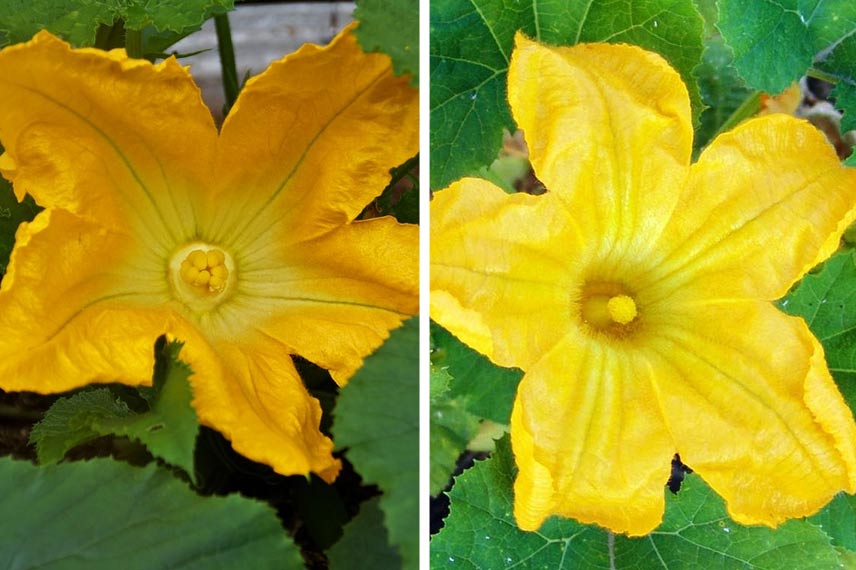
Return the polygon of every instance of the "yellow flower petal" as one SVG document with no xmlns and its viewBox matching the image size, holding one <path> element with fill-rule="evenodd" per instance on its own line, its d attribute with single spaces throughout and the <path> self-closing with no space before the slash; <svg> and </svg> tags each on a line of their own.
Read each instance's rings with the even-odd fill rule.
<svg viewBox="0 0 856 570">
<path fill-rule="evenodd" d="M 230 441 L 236 451 L 253 460 L 269 465 L 279 473 L 287 475 L 316 473 L 328 482 L 334 480 L 341 467 L 340 461 L 332 457 L 333 442 L 319 431 L 321 408 L 318 401 L 307 392 L 285 347 L 259 334 L 248 338 L 246 344 L 222 343 L 211 345 L 193 328 L 177 323 L 173 328 L 173 336 L 187 340 L 179 357 L 190 364 L 193 371 L 191 378 L 194 394 L 194 403 L 200 422 L 219 431 Z"/>
<path fill-rule="evenodd" d="M 6 153 L 1 164 L 4 174 L 12 180 L 18 198 L 29 192 L 41 206 L 66 209 L 115 229 L 125 230 L 130 222 L 151 247 L 162 251 L 194 232 L 194 213 L 189 194 L 204 192 L 211 168 L 217 133 L 213 121 L 187 71 L 172 58 L 154 66 L 142 61 L 128 60 L 120 50 L 108 53 L 93 49 L 76 50 L 44 31 L 30 41 L 0 51 L 0 121 L 2 138 Z"/>
<path fill-rule="evenodd" d="M 731 516 L 740 523 L 777 525 L 788 518 L 811 515 L 841 490 L 856 491 L 856 428 L 850 411 L 826 370 L 822 349 L 800 318 L 785 316 L 765 302 L 746 302 L 696 306 L 692 314 L 675 315 L 672 323 L 657 323 L 658 334 L 644 344 L 652 353 L 652 366 L 659 371 L 654 380 L 665 415 L 683 462 L 690 466 L 726 499 Z M 739 323 L 740 333 L 734 333 L 735 323 Z"/>
<path fill-rule="evenodd" d="M 714 140 L 692 168 L 689 183 L 661 241 L 661 249 L 669 254 L 660 262 L 663 280 L 675 288 L 689 287 L 688 294 L 724 299 L 753 297 L 773 300 L 782 297 L 798 279 L 837 248 L 841 233 L 856 217 L 854 194 L 856 187 L 856 170 L 843 167 L 825 137 L 807 122 L 780 113 L 748 121 Z"/>
<path fill-rule="evenodd" d="M 270 257 L 243 260 L 242 279 L 238 302 L 259 313 L 259 317 L 252 320 L 258 329 L 283 343 L 291 353 L 297 354 L 330 371 L 336 381 L 342 385 L 362 364 L 363 357 L 374 351 L 403 320 L 418 312 L 418 226 L 401 224 L 387 217 L 347 224 L 316 239 L 295 246 L 281 247 L 281 251 L 267 250 Z"/>
<path fill-rule="evenodd" d="M 664 486 L 674 451 L 725 497 L 737 521 L 775 525 L 787 518 L 814 513 L 837 492 L 856 488 L 856 423 L 825 367 L 822 350 L 802 320 L 782 315 L 769 303 L 836 247 L 841 232 L 855 216 L 856 174 L 841 167 L 822 136 L 792 117 L 776 116 L 751 121 L 712 143 L 695 167 L 689 167 L 689 107 L 677 75 L 657 56 L 627 46 L 589 45 L 550 49 L 519 36 L 509 75 L 509 98 L 518 124 L 524 129 L 535 171 L 549 190 L 544 196 L 507 196 L 483 182 L 464 180 L 436 194 L 432 211 L 432 312 L 451 332 L 498 363 L 525 369 L 512 416 L 512 442 L 519 471 L 515 487 L 515 515 L 521 529 L 535 530 L 554 513 L 630 534 L 644 534 L 656 527 L 662 515 Z"/>
<path fill-rule="evenodd" d="M 46 209 L 33 223 L 22 226 L 0 293 L 0 327 L 15 332 L 0 339 L 0 388 L 56 392 L 93 382 L 116 381 L 134 385 L 151 381 L 154 340 L 164 333 L 186 342 L 181 355 L 193 366 L 194 404 L 202 421 L 229 436 L 237 450 L 286 474 L 315 472 L 330 481 L 341 467 L 331 454 L 333 443 L 319 432 L 320 406 L 305 390 L 289 356 L 296 350 L 329 367 L 342 383 L 402 319 L 417 311 L 417 228 L 385 220 L 349 223 L 389 181 L 389 169 L 417 152 L 416 92 L 394 76 L 386 56 L 362 54 L 350 33 L 342 34 L 330 48 L 305 48 L 247 85 L 221 140 L 189 74 L 172 59 L 157 65 L 127 59 L 123 51 L 76 50 L 45 32 L 30 42 L 0 51 L 0 137 L 6 149 L 0 168 L 13 182 L 18 197 L 30 192 Z"/>
<path fill-rule="evenodd" d="M 61 210 L 41 212 L 31 223 L 23 223 L 18 230 L 16 246 L 0 288 L 0 338 L 0 387 L 5 390 L 27 390 L 45 393 L 65 391 L 92 382 L 150 383 L 153 363 L 153 342 L 166 328 L 167 312 L 157 307 L 168 299 L 142 271 L 137 282 L 116 276 L 116 268 L 136 258 L 136 245 L 127 236 L 101 228 Z M 148 302 L 154 305 L 151 309 L 137 310 L 138 304 Z"/>
<path fill-rule="evenodd" d="M 640 248 L 650 246 L 652 237 L 661 231 L 671 213 L 686 175 L 692 146 L 692 128 L 688 93 L 678 74 L 658 55 L 627 45 L 585 44 L 571 48 L 543 46 L 518 33 L 509 71 L 508 84 L 509 100 L 515 120 L 524 133 L 535 173 L 551 193 L 559 194 L 566 204 L 573 223 L 577 225 L 583 239 L 592 240 L 602 253 L 609 252 L 617 241 L 635 241 Z"/>
<path fill-rule="evenodd" d="M 651 383 L 652 370 L 647 361 L 639 352 L 626 346 L 611 345 L 578 333 L 568 335 L 527 371 L 519 387 L 512 420 L 512 444 L 520 473 L 515 486 L 516 500 L 515 514 L 519 527 L 525 530 L 537 530 L 545 518 L 553 514 L 571 517 L 585 523 L 597 523 L 616 531 L 636 535 L 647 534 L 659 524 L 664 507 L 664 484 L 668 478 L 670 461 L 675 451 Z"/>
<path fill-rule="evenodd" d="M 222 128 L 219 160 L 223 191 L 215 198 L 225 208 L 213 226 L 213 238 L 230 241 L 239 247 L 254 240 L 273 223 L 281 223 L 281 240 L 292 241 L 311 238 L 354 219 L 373 198 L 380 194 L 390 179 L 389 170 L 417 153 L 418 144 L 418 92 L 409 86 L 406 78 L 395 77 L 388 56 L 363 53 L 349 27 L 324 48 L 308 45 L 272 65 L 267 70 L 247 83 Z"/>
<path fill-rule="evenodd" d="M 453 331 L 463 340 L 501 365 L 527 367 L 557 342 L 555 331 L 564 329 L 570 322 L 570 270 L 579 260 L 580 245 L 555 197 L 520 194 L 509 196 L 489 182 L 476 179 L 465 179 L 434 195 L 431 205 L 431 315 L 434 320 Z M 545 246 L 553 240 L 561 244 L 561 248 L 549 252 Z M 474 321 L 471 311 L 477 312 L 481 319 Z"/>
</svg>

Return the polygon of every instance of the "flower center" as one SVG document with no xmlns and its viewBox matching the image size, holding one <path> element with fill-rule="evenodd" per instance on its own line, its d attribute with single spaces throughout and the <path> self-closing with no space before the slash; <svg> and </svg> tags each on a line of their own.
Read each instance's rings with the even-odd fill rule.
<svg viewBox="0 0 856 570">
<path fill-rule="evenodd" d="M 185 245 L 174 253 L 169 265 L 173 289 L 178 299 L 194 311 L 203 311 L 211 309 L 224 300 L 226 293 L 235 282 L 236 273 L 234 263 L 230 255 L 218 246 L 200 242 L 195 242 Z"/>
<path fill-rule="evenodd" d="M 181 263 L 179 274 L 182 280 L 201 294 L 217 294 L 224 291 L 229 272 L 225 264 L 225 253 L 219 249 L 211 249 L 207 251 L 200 249 L 193 249 Z"/>
<path fill-rule="evenodd" d="M 638 310 L 634 298 L 626 293 L 623 288 L 609 284 L 596 284 L 588 286 L 584 289 L 580 304 L 581 316 L 584 322 L 595 329 L 617 333 L 625 333 L 638 316 Z"/>
</svg>

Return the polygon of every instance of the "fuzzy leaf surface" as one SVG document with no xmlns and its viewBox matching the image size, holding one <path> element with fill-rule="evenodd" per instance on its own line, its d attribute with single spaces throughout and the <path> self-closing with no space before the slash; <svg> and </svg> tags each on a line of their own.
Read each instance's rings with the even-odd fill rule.
<svg viewBox="0 0 856 570">
<path fill-rule="evenodd" d="M 380 502 L 391 544 L 397 546 L 405 569 L 418 567 L 419 525 L 418 495 L 419 491 L 419 348 L 418 318 L 414 317 L 406 321 L 403 326 L 391 332 L 389 339 L 374 353 L 366 358 L 363 366 L 342 390 L 334 412 L 334 424 L 332 429 L 338 449 L 346 449 L 346 456 L 367 484 L 378 484 L 383 492 Z"/>
<path fill-rule="evenodd" d="M 355 33 L 361 46 L 368 52 L 380 51 L 390 56 L 396 75 L 411 74 L 411 85 L 418 86 L 419 80 L 419 0 L 358 0 L 353 19 L 359 20 L 360 24 Z"/>
<path fill-rule="evenodd" d="M 786 313 L 803 317 L 824 348 L 828 366 L 839 388 L 852 410 L 856 410 L 856 263 L 852 252 L 845 252 L 833 256 L 827 261 L 819 272 L 805 276 L 797 287 L 790 292 L 779 304 Z"/>
<path fill-rule="evenodd" d="M 328 551 L 327 555 L 331 570 L 348 570 L 354 568 L 355 561 L 359 561 L 360 567 L 382 570 L 393 570 L 401 567 L 401 560 L 397 551 L 388 544 L 387 539 L 388 534 L 383 522 L 383 514 L 379 506 L 379 499 L 374 498 L 360 505 L 360 511 L 345 527 L 343 537 Z"/>
<path fill-rule="evenodd" d="M 5 544 L 15 546 L 0 549 L 0 568 L 39 568 L 57 570 L 85 568 L 93 570 L 172 568 L 192 569 L 229 568 L 303 568 L 301 553 L 284 531 L 274 511 L 265 504 L 236 495 L 221 497 L 201 497 L 165 470 L 152 464 L 140 469 L 108 458 L 38 467 L 26 462 L 2 458 L 0 462 L 0 494 L 4 498 L 0 507 L 0 532 Z"/>
<path fill-rule="evenodd" d="M 509 438 L 505 437 L 497 443 L 497 449 L 492 458 L 478 463 L 459 477 L 450 493 L 451 511 L 444 528 L 431 542 L 431 567 L 475 569 L 509 567 L 564 569 L 641 570 L 660 568 L 675 570 L 683 568 L 735 568 L 777 570 L 800 568 L 816 570 L 839 567 L 840 558 L 829 537 L 818 527 L 806 521 L 792 520 L 775 530 L 764 527 L 744 527 L 727 518 L 722 500 L 694 474 L 688 475 L 676 497 L 667 492 L 666 510 L 662 525 L 647 537 L 635 538 L 614 535 L 598 527 L 582 525 L 570 519 L 551 518 L 535 533 L 519 531 L 514 524 L 512 483 L 515 471 Z"/>
<path fill-rule="evenodd" d="M 432 354 L 431 361 L 435 367 L 446 370 L 450 376 L 449 383 L 449 397 L 460 400 L 466 410 L 477 417 L 505 425 L 509 424 L 514 397 L 523 373 L 520 369 L 498 367 L 484 356 L 468 347 L 439 325 L 431 323 Z"/>
<path fill-rule="evenodd" d="M 28 40 L 39 30 L 46 29 L 79 47 L 94 45 L 99 25 L 111 26 L 116 20 L 124 20 L 126 29 L 141 30 L 149 26 L 160 32 L 166 31 L 182 34 L 198 29 L 206 19 L 215 13 L 224 12 L 233 8 L 233 0 L 184 0 L 180 3 L 167 0 L 0 0 L 0 46 L 10 43 L 16 43 Z"/>
<path fill-rule="evenodd" d="M 157 360 L 153 388 L 141 389 L 149 399 L 150 410 L 138 413 L 133 411 L 107 388 L 84 391 L 58 401 L 50 408 L 41 422 L 35 426 L 31 435 L 31 441 L 36 444 L 38 456 L 41 463 L 54 463 L 60 461 L 69 449 L 102 435 L 118 435 L 137 440 L 144 444 L 151 454 L 181 468 L 193 478 L 194 472 L 194 447 L 199 428 L 195 410 L 191 407 L 192 391 L 189 381 L 190 368 L 177 358 L 182 344 L 173 342 L 164 345 Z"/>
</svg>

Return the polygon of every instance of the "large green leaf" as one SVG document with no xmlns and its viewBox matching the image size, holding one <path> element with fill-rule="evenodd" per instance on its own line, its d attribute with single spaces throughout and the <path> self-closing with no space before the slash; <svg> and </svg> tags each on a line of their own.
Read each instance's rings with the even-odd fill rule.
<svg viewBox="0 0 856 570">
<path fill-rule="evenodd" d="M 511 409 L 518 385 L 523 375 L 522 370 L 498 367 L 489 361 L 486 357 L 468 347 L 443 328 L 432 322 L 431 329 L 432 354 L 431 361 L 433 366 L 446 370 L 451 377 L 449 381 L 449 397 L 458 399 L 471 414 L 501 424 L 506 424 L 510 422 Z"/>
<path fill-rule="evenodd" d="M 459 400 L 451 396 L 448 385 L 451 378 L 446 369 L 439 368 L 432 363 L 430 373 L 430 442 L 430 478 L 429 491 L 432 496 L 437 494 L 445 488 L 457 466 L 458 458 L 478 431 L 479 419 L 466 411 Z"/>
<path fill-rule="evenodd" d="M 116 20 L 124 20 L 126 29 L 141 30 L 150 26 L 158 32 L 171 32 L 181 35 L 200 28 L 202 23 L 215 12 L 223 12 L 233 8 L 233 0 L 184 0 L 178 2 L 168 0 L 0 0 L 0 39 L 4 39 L 4 43 L 15 43 L 28 40 L 39 30 L 46 29 L 65 39 L 75 46 L 90 46 L 95 44 L 97 29 L 102 25 L 111 27 Z"/>
<path fill-rule="evenodd" d="M 32 432 L 30 441 L 35 442 L 40 463 L 51 463 L 60 461 L 69 449 L 97 437 L 110 434 L 124 436 L 141 441 L 153 455 L 185 470 L 192 478 L 194 474 L 194 447 L 199 428 L 195 412 L 191 405 L 192 390 L 188 379 L 191 373 L 189 367 L 178 359 L 181 343 L 173 342 L 160 344 L 152 389 L 141 389 L 148 399 L 149 410 L 141 412 L 133 411 L 107 388 L 86 391 L 56 401 Z"/>
<path fill-rule="evenodd" d="M 174 568 L 190 569 L 233 568 L 273 569 L 302 567 L 300 552 L 283 530 L 274 511 L 267 505 L 235 495 L 224 497 L 201 497 L 192 492 L 185 484 L 154 464 L 139 469 L 107 458 L 42 467 L 4 457 L 0 463 L 0 533 L 6 546 L 0 549 L 0 567 L 14 569 L 42 568 L 46 570 L 79 569 L 96 570 Z"/>
<path fill-rule="evenodd" d="M 451 511 L 444 528 L 431 542 L 431 567 L 488 568 L 610 569 L 615 570 L 661 568 L 676 570 L 689 568 L 804 569 L 818 570 L 840 567 L 840 558 L 829 537 L 818 527 L 806 521 L 792 520 L 775 530 L 764 527 L 746 527 L 733 522 L 726 516 L 723 501 L 695 475 L 688 475 L 680 492 L 675 496 L 667 492 L 667 504 L 663 522 L 657 530 L 645 537 L 632 539 L 615 535 L 595 526 L 586 526 L 569 519 L 550 518 L 537 532 L 523 532 L 516 528 L 512 513 L 514 464 L 507 437 L 497 443 L 497 450 L 491 459 L 478 463 L 458 478 L 451 492 Z"/>
<path fill-rule="evenodd" d="M 816 59 L 816 67 L 830 79 L 838 82 L 835 93 L 837 107 L 844 111 L 843 130 L 856 129 L 856 39 L 853 35 L 856 30 L 856 3 L 851 0 L 785 0 L 769 1 L 721 0 L 719 7 L 720 20 L 718 26 L 729 46 L 733 49 L 736 68 L 751 87 L 771 93 L 779 93 L 806 73 Z"/>
<path fill-rule="evenodd" d="M 377 484 L 384 493 L 380 501 L 391 543 L 399 548 L 405 569 L 418 566 L 419 523 L 418 495 L 419 491 L 419 346 L 418 318 L 414 317 L 392 332 L 389 339 L 373 354 L 366 358 L 363 366 L 342 390 L 334 412 L 333 435 L 339 449 L 346 449 L 346 455 L 366 483 Z"/>
<path fill-rule="evenodd" d="M 821 528 L 831 537 L 834 545 L 851 551 L 856 551 L 856 497 L 845 493 L 840 493 L 821 511 L 808 519 Z"/>
<path fill-rule="evenodd" d="M 503 128 L 513 130 L 514 126 L 506 100 L 506 77 L 515 32 L 519 30 L 543 42 L 560 45 L 602 41 L 630 43 L 661 53 L 681 74 L 689 89 L 696 120 L 702 107 L 699 91 L 691 72 L 700 61 L 702 50 L 702 21 L 691 0 L 591 0 L 584 2 L 568 2 L 564 0 L 435 0 L 430 3 L 431 52 L 430 57 L 431 188 L 438 189 L 465 175 L 471 175 L 494 160 L 500 147 Z"/>
<path fill-rule="evenodd" d="M 375 498 L 363 503 L 357 516 L 345 526 L 343 537 L 328 551 L 327 556 L 331 570 L 349 570 L 357 567 L 378 570 L 397 569 L 401 567 L 401 560 L 396 550 L 390 547 L 387 541 L 387 531 L 383 524 L 383 514 L 379 507 L 379 500 Z"/>
<path fill-rule="evenodd" d="M 380 51 L 390 56 L 395 73 L 399 75 L 407 73 L 411 75 L 411 85 L 418 86 L 419 79 L 419 0 L 357 0 L 354 18 L 360 22 L 356 32 L 359 43 L 367 51 Z"/>
<path fill-rule="evenodd" d="M 856 410 L 856 265 L 852 251 L 838 254 L 829 259 L 818 273 L 807 275 L 780 303 L 781 308 L 790 314 L 802 316 L 823 346 L 829 368 L 838 386 L 851 408 Z"/>
</svg>

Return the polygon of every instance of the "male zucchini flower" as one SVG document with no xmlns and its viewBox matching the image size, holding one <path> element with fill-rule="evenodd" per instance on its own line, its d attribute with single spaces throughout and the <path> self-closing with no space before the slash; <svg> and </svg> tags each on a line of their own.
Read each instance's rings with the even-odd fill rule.
<svg viewBox="0 0 856 570">
<path fill-rule="evenodd" d="M 417 311 L 417 228 L 388 218 L 353 221 L 389 181 L 389 169 L 415 154 L 417 147 L 417 94 L 404 79 L 394 77 L 388 57 L 362 53 L 349 28 L 326 47 L 306 46 L 248 82 L 219 132 L 187 70 L 171 58 L 156 65 L 128 58 L 122 50 L 73 49 L 45 31 L 0 53 L 0 140 L 5 148 L 0 167 L 20 199 L 28 192 L 45 208 L 32 222 L 20 226 L 0 295 L 0 389 L 62 392 L 94 382 L 150 383 L 155 339 L 164 334 L 185 342 L 180 355 L 193 369 L 194 406 L 201 422 L 222 432 L 239 452 L 284 474 L 314 472 L 331 481 L 341 466 L 332 456 L 332 442 L 319 431 L 321 408 L 302 384 L 290 356 L 295 353 L 329 370 L 342 385 L 400 321 Z"/>
<path fill-rule="evenodd" d="M 484 180 L 464 179 L 435 194 L 431 215 L 431 311 L 434 319 L 501 366 L 519 366 L 525 372 L 516 397 L 511 422 L 512 443 L 519 472 L 515 484 L 515 517 L 521 529 L 536 530 L 553 513 L 638 536 L 657 527 L 664 509 L 664 485 L 675 453 L 725 499 L 736 522 L 773 524 L 815 512 L 839 490 L 856 491 L 856 426 L 826 367 L 822 349 L 802 319 L 784 315 L 772 304 L 811 268 L 835 251 L 841 233 L 855 216 L 856 172 L 841 166 L 825 137 L 803 121 L 779 114 L 750 121 L 715 140 L 691 166 L 692 128 L 688 94 L 677 73 L 660 57 L 633 46 L 596 44 L 557 48 L 544 46 L 518 35 L 508 75 L 508 97 L 516 121 L 526 136 L 535 173 L 549 191 L 543 195 L 507 194 Z"/>
</svg>

